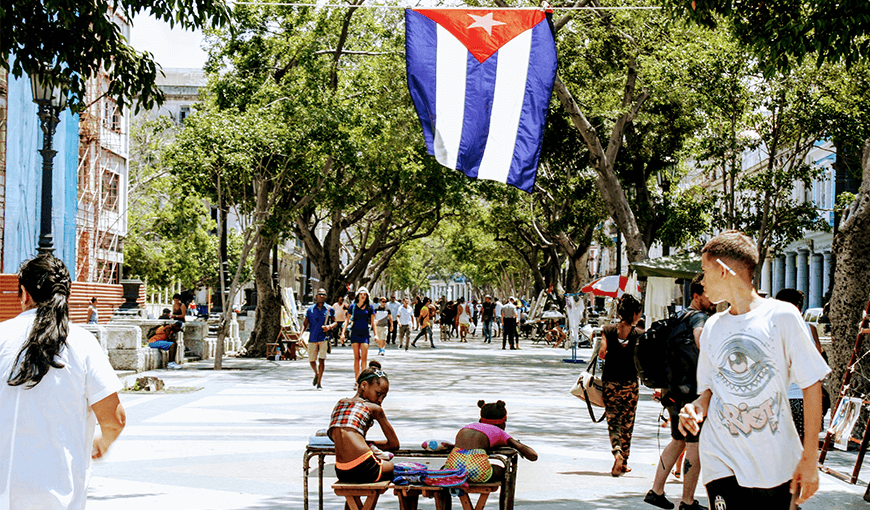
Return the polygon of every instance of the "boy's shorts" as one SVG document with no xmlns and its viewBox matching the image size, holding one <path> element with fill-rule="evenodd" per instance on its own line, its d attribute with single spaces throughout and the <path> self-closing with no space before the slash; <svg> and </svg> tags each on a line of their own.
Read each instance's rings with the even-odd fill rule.
<svg viewBox="0 0 870 510">
<path fill-rule="evenodd" d="M 678 402 L 675 404 L 666 408 L 669 414 L 670 419 L 669 421 L 671 429 L 671 437 L 676 440 L 681 441 L 685 440 L 688 443 L 698 443 L 699 439 L 700 429 L 698 434 L 689 434 L 685 436 L 679 431 L 679 413 L 686 404 L 693 402 L 694 401 L 689 401 L 685 402 Z M 698 425 L 703 427 L 703 422 Z"/>
<path fill-rule="evenodd" d="M 328 350 L 328 341 L 320 341 L 318 342 L 309 342 L 307 348 L 308 352 L 309 360 L 322 359 L 326 359 Z"/>
<path fill-rule="evenodd" d="M 149 347 L 164 350 L 168 350 L 173 346 L 173 342 L 163 340 L 161 341 L 157 341 L 149 343 Z"/>
</svg>

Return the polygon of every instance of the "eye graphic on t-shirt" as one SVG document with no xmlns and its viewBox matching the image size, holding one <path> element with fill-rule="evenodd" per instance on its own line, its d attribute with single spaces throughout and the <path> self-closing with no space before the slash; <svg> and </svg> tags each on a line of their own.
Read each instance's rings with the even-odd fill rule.
<svg viewBox="0 0 870 510">
<path fill-rule="evenodd" d="M 773 364 L 771 359 L 764 351 L 756 339 L 743 335 L 734 335 L 725 342 L 720 351 L 720 358 L 718 375 L 728 387 L 732 394 L 745 398 L 752 398 L 761 393 L 773 376 Z"/>
</svg>

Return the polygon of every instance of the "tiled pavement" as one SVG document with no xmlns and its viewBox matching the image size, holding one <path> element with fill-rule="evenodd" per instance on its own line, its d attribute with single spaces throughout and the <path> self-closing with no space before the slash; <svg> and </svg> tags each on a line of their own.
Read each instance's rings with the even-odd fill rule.
<svg viewBox="0 0 870 510">
<path fill-rule="evenodd" d="M 128 418 L 127 428 L 104 460 L 94 463 L 88 506 L 89 510 L 186 509 L 302 509 L 301 458 L 309 435 L 327 426 L 330 412 L 337 399 L 353 394 L 352 354 L 349 348 L 334 348 L 328 362 L 322 390 L 313 389 L 309 361 L 274 361 L 227 359 L 221 372 L 211 370 L 212 362 L 188 363 L 182 371 L 151 371 L 169 385 L 202 388 L 195 392 L 163 395 L 122 394 Z M 484 345 L 475 336 L 466 344 L 444 342 L 435 350 L 423 347 L 404 352 L 390 345 L 385 356 L 376 356 L 390 377 L 391 389 L 383 407 L 403 444 L 413 445 L 430 438 L 452 439 L 459 427 L 477 418 L 477 399 L 507 401 L 509 433 L 538 450 L 538 462 L 520 461 L 515 507 L 543 509 L 652 509 L 641 500 L 651 484 L 659 450 L 668 443 L 668 430 L 657 426 L 660 405 L 651 399 L 650 391 L 643 389 L 631 454 L 632 473 L 615 480 L 609 473 L 612 462 L 605 423 L 592 424 L 582 403 L 567 393 L 583 366 L 562 362 L 571 352 L 523 342 L 522 351 L 501 350 L 500 344 Z M 870 471 L 866 471 L 855 487 L 823 474 L 819 493 L 803 509 L 866 509 L 869 504 L 861 499 Z M 325 509 L 342 509 L 344 504 L 327 489 L 335 473 L 328 457 Z M 398 500 L 388 493 L 379 500 L 378 509 L 397 510 Z M 671 477 L 666 489 L 672 500 L 679 500 L 680 484 Z M 834 462 L 854 462 L 854 454 L 837 453 Z M 312 482 L 312 508 L 316 508 L 316 477 Z M 422 500 L 421 509 L 435 508 L 431 500 Z M 369 437 L 380 437 L 380 429 L 374 425 Z M 702 487 L 696 497 L 707 504 Z M 581 358 L 588 359 L 589 350 L 579 350 Z M 487 505 L 496 509 L 496 498 Z"/>
</svg>

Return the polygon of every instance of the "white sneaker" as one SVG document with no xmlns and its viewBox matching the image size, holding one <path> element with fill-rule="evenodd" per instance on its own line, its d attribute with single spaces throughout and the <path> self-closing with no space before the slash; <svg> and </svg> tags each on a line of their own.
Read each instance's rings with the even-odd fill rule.
<svg viewBox="0 0 870 510">
<path fill-rule="evenodd" d="M 181 366 L 174 362 L 170 362 L 166 365 L 168 369 L 177 370 L 181 369 Z"/>
</svg>

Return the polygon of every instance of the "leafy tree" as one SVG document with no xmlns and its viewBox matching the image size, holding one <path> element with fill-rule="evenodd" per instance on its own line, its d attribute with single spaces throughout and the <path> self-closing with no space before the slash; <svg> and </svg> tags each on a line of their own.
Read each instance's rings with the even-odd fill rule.
<svg viewBox="0 0 870 510">
<path fill-rule="evenodd" d="M 863 77 L 858 73 L 857 86 L 865 84 L 867 58 L 870 53 L 870 22 L 866 2 L 859 0 L 802 0 L 795 2 L 739 2 L 735 0 L 717 0 L 700 2 L 685 0 L 665 0 L 674 16 L 682 17 L 707 26 L 715 26 L 723 22 L 732 24 L 738 39 L 748 46 L 759 59 L 761 68 L 766 76 L 803 64 L 805 58 L 813 58 L 817 65 L 844 63 L 846 67 L 864 69 Z M 837 148 L 849 161 L 863 150 L 862 163 L 855 168 L 863 168 L 861 186 L 855 202 L 849 207 L 834 237 L 833 249 L 836 256 L 834 287 L 830 305 L 834 346 L 829 356 L 834 370 L 833 381 L 842 380 L 851 349 L 851 339 L 854 335 L 854 326 L 867 302 L 866 281 L 870 280 L 870 253 L 866 248 L 870 243 L 870 134 L 865 134 L 859 143 L 847 136 L 841 138 Z M 828 103 L 839 114 L 830 119 L 835 123 L 842 123 L 842 127 L 831 126 L 831 130 L 841 134 L 861 132 L 862 121 L 855 121 L 853 106 L 867 95 L 853 89 L 852 97 L 839 95 L 845 107 L 840 109 L 836 99 Z M 850 90 L 842 85 L 835 88 L 841 91 Z M 866 103 L 862 117 L 866 120 Z"/>
<path fill-rule="evenodd" d="M 112 2 L 105 0 L 6 1 L 0 8 L 0 18 L 3 26 L 0 32 L 0 65 L 17 77 L 27 74 L 43 73 L 48 84 L 62 84 L 71 93 L 70 106 L 75 110 L 83 110 L 87 80 L 104 68 L 112 77 L 106 94 L 123 107 L 133 104 L 149 109 L 156 103 L 162 102 L 164 96 L 156 84 L 158 67 L 150 53 L 137 51 L 129 44 L 114 16 L 131 21 L 135 15 L 150 15 L 167 22 L 172 26 L 192 29 L 225 23 L 229 15 L 224 0 L 198 0 L 179 2 L 168 0 L 130 0 L 123 2 Z M 15 55 L 10 69 L 10 53 Z"/>
<path fill-rule="evenodd" d="M 185 194 L 185 185 L 168 172 L 160 155 L 162 148 L 174 135 L 173 124 L 167 119 L 161 118 L 154 121 L 133 122 L 130 135 L 128 232 L 124 244 L 125 266 L 130 275 L 142 278 L 153 289 L 167 288 L 178 282 L 185 288 L 195 288 L 205 281 L 209 272 L 206 267 L 213 254 L 210 250 L 210 230 L 214 226 L 202 198 Z"/>
</svg>

